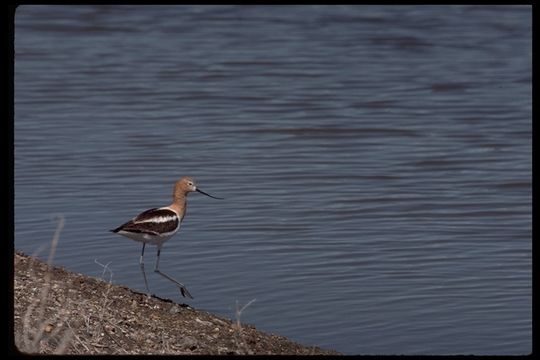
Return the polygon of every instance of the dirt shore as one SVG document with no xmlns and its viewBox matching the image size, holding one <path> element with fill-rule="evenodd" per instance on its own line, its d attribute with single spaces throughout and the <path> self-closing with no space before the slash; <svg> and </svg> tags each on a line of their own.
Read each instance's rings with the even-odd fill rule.
<svg viewBox="0 0 540 360">
<path fill-rule="evenodd" d="M 101 279 L 70 272 L 58 267 L 52 267 L 32 257 L 16 252 L 14 262 L 14 339 L 17 350 L 26 353 L 99 354 L 248 354 L 334 355 L 340 355 L 336 351 L 301 345 L 281 336 L 261 332 L 252 326 L 194 309 L 188 305 L 175 303 L 170 300 L 147 296 L 122 286 L 113 285 Z"/>
</svg>

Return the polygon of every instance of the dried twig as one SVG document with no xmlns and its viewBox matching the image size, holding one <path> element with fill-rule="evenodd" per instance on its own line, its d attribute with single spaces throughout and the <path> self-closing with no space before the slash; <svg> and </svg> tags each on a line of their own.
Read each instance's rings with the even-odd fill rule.
<svg viewBox="0 0 540 360">
<path fill-rule="evenodd" d="M 236 326 L 237 334 L 236 338 L 238 339 L 238 334 L 241 340 L 240 342 L 236 341 L 236 344 L 239 349 L 245 354 L 251 354 L 253 353 L 249 348 L 245 340 L 242 330 L 240 319 L 243 311 L 253 303 L 256 299 L 254 298 L 245 305 L 240 308 L 239 307 L 238 301 L 236 301 Z"/>
</svg>

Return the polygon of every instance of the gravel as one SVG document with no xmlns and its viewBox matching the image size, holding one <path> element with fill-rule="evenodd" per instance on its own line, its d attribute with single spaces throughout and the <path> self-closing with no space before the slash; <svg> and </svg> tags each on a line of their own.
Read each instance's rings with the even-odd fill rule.
<svg viewBox="0 0 540 360">
<path fill-rule="evenodd" d="M 69 354 L 188 354 L 230 355 L 241 354 L 341 355 L 336 351 L 298 344 L 284 337 L 259 331 L 255 327 L 198 310 L 186 305 L 136 292 L 126 287 L 115 285 L 100 279 L 70 272 L 60 267 L 51 267 L 35 258 L 16 251 L 14 262 L 14 336 L 16 348 L 22 353 Z"/>
</svg>

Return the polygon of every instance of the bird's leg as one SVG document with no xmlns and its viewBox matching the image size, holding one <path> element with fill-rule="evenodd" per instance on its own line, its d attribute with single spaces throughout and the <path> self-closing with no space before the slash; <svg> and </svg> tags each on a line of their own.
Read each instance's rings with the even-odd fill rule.
<svg viewBox="0 0 540 360">
<path fill-rule="evenodd" d="M 186 296 L 192 299 L 194 299 L 193 298 L 185 286 L 168 275 L 162 272 L 158 269 L 161 249 L 158 246 L 157 254 L 157 258 L 155 267 L 154 271 L 159 274 L 171 281 L 175 283 L 179 288 L 182 295 L 182 296 L 186 297 Z"/>
<path fill-rule="evenodd" d="M 142 252 L 141 251 L 140 262 L 140 268 L 141 268 L 144 279 L 147 295 L 148 296 L 150 297 L 150 293 L 149 289 L 145 272 L 144 267 L 144 263 L 143 259 L 145 247 L 146 243 L 143 243 Z"/>
</svg>

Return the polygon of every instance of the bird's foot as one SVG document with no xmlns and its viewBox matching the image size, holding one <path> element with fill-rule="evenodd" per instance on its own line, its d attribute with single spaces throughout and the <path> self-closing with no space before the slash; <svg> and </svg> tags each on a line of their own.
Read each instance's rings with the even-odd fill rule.
<svg viewBox="0 0 540 360">
<path fill-rule="evenodd" d="M 180 291 L 183 297 L 187 297 L 193 299 L 192 295 L 189 292 L 185 286 L 179 286 Z"/>
</svg>

